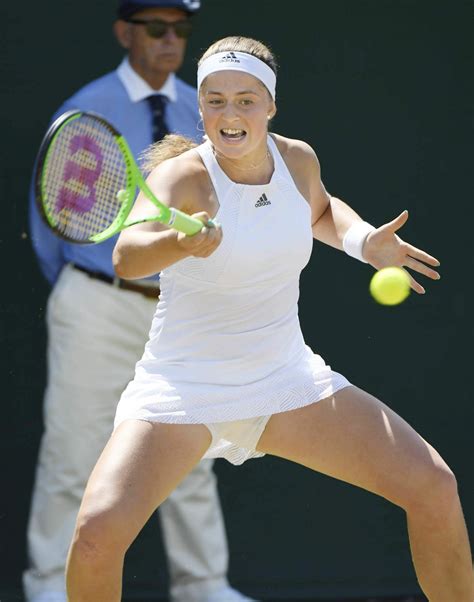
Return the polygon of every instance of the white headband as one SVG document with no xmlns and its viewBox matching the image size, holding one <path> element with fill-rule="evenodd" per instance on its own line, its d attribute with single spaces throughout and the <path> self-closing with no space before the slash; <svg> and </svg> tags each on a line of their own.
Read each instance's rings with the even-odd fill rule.
<svg viewBox="0 0 474 602">
<path fill-rule="evenodd" d="M 245 72 L 259 79 L 266 87 L 275 101 L 276 76 L 273 70 L 265 63 L 256 57 L 247 53 L 230 51 L 232 52 L 223 52 L 214 54 L 206 58 L 201 64 L 198 69 L 197 76 L 197 86 L 199 90 L 205 78 L 212 73 L 219 71 L 230 70 Z"/>
</svg>

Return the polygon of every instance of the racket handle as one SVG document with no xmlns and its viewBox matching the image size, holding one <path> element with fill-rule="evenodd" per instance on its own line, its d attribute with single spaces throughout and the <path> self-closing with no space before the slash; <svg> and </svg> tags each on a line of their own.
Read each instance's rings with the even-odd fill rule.
<svg viewBox="0 0 474 602">
<path fill-rule="evenodd" d="M 187 214 L 179 210 L 170 207 L 170 218 L 167 224 L 174 229 L 182 232 L 188 235 L 192 235 L 197 233 L 201 231 L 204 226 L 204 224 L 201 220 L 194 218 Z"/>
</svg>

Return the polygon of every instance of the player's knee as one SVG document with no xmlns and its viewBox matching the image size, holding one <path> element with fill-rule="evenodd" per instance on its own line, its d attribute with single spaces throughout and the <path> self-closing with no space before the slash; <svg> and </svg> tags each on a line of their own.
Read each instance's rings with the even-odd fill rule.
<svg viewBox="0 0 474 602">
<path fill-rule="evenodd" d="M 431 517 L 436 520 L 449 515 L 451 511 L 458 503 L 458 490 L 456 478 L 454 474 L 447 464 L 442 461 L 440 462 L 431 462 L 426 465 L 414 493 L 408 501 L 406 509 L 408 511 L 420 513 L 426 518 Z"/>
<path fill-rule="evenodd" d="M 458 498 L 458 489 L 456 477 L 448 465 L 444 464 L 442 465 L 444 466 L 436 467 L 432 482 L 432 492 L 434 499 L 433 504 L 437 507 L 438 511 L 446 516 L 452 507 L 457 504 Z"/>
<path fill-rule="evenodd" d="M 124 554 L 126 547 L 121 540 L 119 533 L 121 529 L 115 529 L 113 519 L 109 511 L 91 511 L 80 513 L 78 518 L 74 535 L 71 547 L 71 557 L 82 564 L 96 566 L 102 562 L 107 562 L 111 555 L 115 555 L 123 550 Z"/>
</svg>

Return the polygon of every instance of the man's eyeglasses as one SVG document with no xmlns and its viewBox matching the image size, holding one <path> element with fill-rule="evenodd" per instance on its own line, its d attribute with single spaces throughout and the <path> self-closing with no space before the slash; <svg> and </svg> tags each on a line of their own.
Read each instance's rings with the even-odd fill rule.
<svg viewBox="0 0 474 602">
<path fill-rule="evenodd" d="M 187 38 L 190 36 L 192 29 L 192 22 L 188 19 L 171 22 L 164 21 L 159 19 L 148 20 L 144 20 L 129 18 L 126 22 L 139 25 L 145 25 L 146 31 L 149 36 L 155 38 L 160 38 L 164 36 L 170 28 L 172 29 L 177 37 L 183 38 Z"/>
</svg>

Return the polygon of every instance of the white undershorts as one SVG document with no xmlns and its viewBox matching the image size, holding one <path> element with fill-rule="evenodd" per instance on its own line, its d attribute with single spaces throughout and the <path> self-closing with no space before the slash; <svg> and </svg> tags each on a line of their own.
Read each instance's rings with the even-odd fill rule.
<svg viewBox="0 0 474 602">
<path fill-rule="evenodd" d="M 215 458 L 224 457 L 233 464 L 239 465 L 251 458 L 263 457 L 264 453 L 255 450 L 262 434 L 271 416 L 260 416 L 247 419 L 225 422 L 205 424 L 212 436 L 212 441 L 204 457 L 207 458 Z"/>
</svg>

